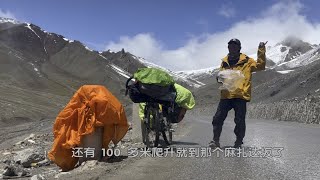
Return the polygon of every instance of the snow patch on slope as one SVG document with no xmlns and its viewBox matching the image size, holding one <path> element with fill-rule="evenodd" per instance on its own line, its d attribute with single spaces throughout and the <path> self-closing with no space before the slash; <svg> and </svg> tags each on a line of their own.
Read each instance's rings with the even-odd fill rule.
<svg viewBox="0 0 320 180">
<path fill-rule="evenodd" d="M 120 75 L 126 78 L 130 78 L 132 75 L 128 72 L 119 67 L 114 64 L 110 64 L 112 65 L 109 65 L 112 69 Z M 99 55 L 100 57 L 106 60 L 108 60 L 107 58 L 100 54 Z"/>
<path fill-rule="evenodd" d="M 40 36 L 32 29 L 29 23 L 28 22 L 27 26 L 24 27 L 27 27 L 29 29 L 41 40 Z"/>
<path fill-rule="evenodd" d="M 111 64 L 110 67 L 120 75 L 126 78 L 130 78 L 131 75 L 127 72 L 119 67 L 113 64 Z"/>
<path fill-rule="evenodd" d="M 63 39 L 68 42 L 71 43 L 75 42 L 73 41 L 75 40 L 70 40 L 64 37 Z"/>
<path fill-rule="evenodd" d="M 93 50 L 86 46 L 85 47 L 86 49 L 92 52 L 93 52 Z"/>
<path fill-rule="evenodd" d="M 30 64 L 35 72 L 37 73 L 39 77 L 43 77 L 42 76 L 39 70 L 36 65 L 30 62 L 27 64 Z"/>
<path fill-rule="evenodd" d="M 300 66 L 305 66 L 315 61 L 320 59 L 320 53 L 319 55 L 320 49 L 320 47 L 318 47 L 306 52 L 306 53 L 299 56 L 290 61 L 279 64 L 278 66 L 284 66 L 290 69 L 293 68 L 302 67 Z"/>
<path fill-rule="evenodd" d="M 285 61 L 285 59 L 289 52 L 290 49 L 291 48 L 280 44 L 277 45 L 271 48 L 268 48 L 266 51 L 266 56 L 274 62 L 276 63 L 280 63 Z"/>
<path fill-rule="evenodd" d="M 32 31 L 39 39 L 41 42 L 41 37 L 34 31 L 30 25 L 32 24 L 27 23 L 27 26 L 24 27 L 26 27 Z M 43 46 L 45 53 L 48 54 L 46 49 L 45 46 Z"/>
<path fill-rule="evenodd" d="M 278 73 L 283 74 L 287 74 L 295 70 L 284 70 L 282 71 L 277 71 Z"/>
</svg>

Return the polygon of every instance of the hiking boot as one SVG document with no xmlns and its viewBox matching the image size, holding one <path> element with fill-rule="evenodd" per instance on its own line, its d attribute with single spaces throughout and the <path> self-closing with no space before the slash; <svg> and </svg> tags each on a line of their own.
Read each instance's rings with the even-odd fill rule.
<svg viewBox="0 0 320 180">
<path fill-rule="evenodd" d="M 220 148 L 220 143 L 217 141 L 210 141 L 209 146 L 210 147 L 213 149 L 218 148 Z"/>
<path fill-rule="evenodd" d="M 243 143 L 242 141 L 236 141 L 234 145 L 234 148 L 241 148 L 241 147 Z"/>
</svg>

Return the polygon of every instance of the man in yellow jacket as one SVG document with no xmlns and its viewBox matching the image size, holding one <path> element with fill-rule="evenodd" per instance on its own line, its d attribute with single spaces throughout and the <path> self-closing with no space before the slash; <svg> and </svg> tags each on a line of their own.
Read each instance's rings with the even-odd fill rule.
<svg viewBox="0 0 320 180">
<path fill-rule="evenodd" d="M 227 116 L 228 112 L 233 108 L 235 112 L 235 116 L 234 121 L 236 125 L 234 129 L 234 132 L 236 136 L 236 140 L 234 146 L 235 148 L 239 148 L 243 144 L 243 140 L 245 135 L 246 127 L 245 119 L 246 113 L 246 103 L 251 100 L 251 80 L 252 72 L 264 70 L 266 65 L 266 58 L 265 53 L 266 51 L 264 42 L 260 42 L 257 53 L 258 55 L 257 61 L 249 57 L 244 54 L 240 53 L 241 47 L 241 42 L 237 39 L 233 38 L 228 42 L 228 46 L 229 54 L 223 58 L 221 63 L 220 72 L 226 70 L 234 70 L 239 71 L 244 77 L 241 82 L 237 84 L 237 87 L 231 90 L 225 89 L 221 89 L 221 98 L 216 112 L 213 118 L 212 124 L 213 126 L 213 141 L 210 142 L 209 146 L 213 148 L 220 147 L 220 142 L 219 142 L 223 124 Z"/>
</svg>

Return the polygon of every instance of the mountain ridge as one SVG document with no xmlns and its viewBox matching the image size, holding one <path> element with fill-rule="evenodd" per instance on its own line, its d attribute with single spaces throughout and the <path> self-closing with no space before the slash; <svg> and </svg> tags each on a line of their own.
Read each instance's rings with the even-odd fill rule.
<svg viewBox="0 0 320 180">
<path fill-rule="evenodd" d="M 0 83 L 4 86 L 0 87 L 0 93 L 7 94 L 9 86 L 22 94 L 11 95 L 15 106 L 8 106 L 10 98 L 4 97 L 0 98 L 0 105 L 10 108 L 4 111 L 15 111 L 15 114 L 1 116 L 5 119 L 16 117 L 22 117 L 40 119 L 49 115 L 53 118 L 77 89 L 84 84 L 98 84 L 106 86 L 123 104 L 127 109 L 127 114 L 131 114 L 130 104 L 132 103 L 124 94 L 126 81 L 137 69 L 145 67 L 154 67 L 163 69 L 175 78 L 177 82 L 188 88 L 194 93 L 198 105 L 218 103 L 219 97 L 219 84 L 216 83 L 215 76 L 218 71 L 218 67 L 209 68 L 187 72 L 183 71 L 175 72 L 147 61 L 124 50 L 117 52 L 106 51 L 102 52 L 92 50 L 79 41 L 75 40 L 70 40 L 61 35 L 50 33 L 33 24 L 0 20 Z M 273 101 L 304 96 L 308 94 L 317 94 L 320 87 L 315 83 L 318 77 L 316 69 L 309 66 L 319 67 L 320 51 L 320 46 L 307 43 L 296 39 L 285 40 L 273 46 L 267 46 L 267 70 L 253 74 L 253 102 Z M 23 101 L 19 104 L 17 97 L 29 95 L 37 99 L 34 103 L 34 112 L 29 114 L 19 108 L 31 102 Z M 33 91 L 38 92 L 63 101 L 56 102 L 60 105 L 52 105 L 50 114 L 42 110 L 44 106 L 51 107 L 45 101 L 36 95 Z M 300 76 L 308 79 L 302 88 L 294 82 Z M 296 94 L 291 89 L 295 87 L 300 87 Z M 249 57 L 255 58 L 256 54 Z M 290 48 L 295 50 L 290 52 Z M 316 72 L 311 73 L 311 69 Z M 288 46 L 296 46 L 292 48 Z"/>
</svg>

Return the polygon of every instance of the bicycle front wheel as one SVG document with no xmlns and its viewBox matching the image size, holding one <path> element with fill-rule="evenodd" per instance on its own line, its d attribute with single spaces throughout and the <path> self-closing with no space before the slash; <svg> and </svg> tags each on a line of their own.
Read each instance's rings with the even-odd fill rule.
<svg viewBox="0 0 320 180">
<path fill-rule="evenodd" d="M 144 125 L 142 125 L 143 131 L 142 129 L 143 140 L 147 148 L 158 147 L 159 141 L 160 132 L 160 128 L 159 121 L 160 123 L 159 117 L 159 113 L 157 108 L 149 107 L 146 113 L 146 121 Z"/>
</svg>

